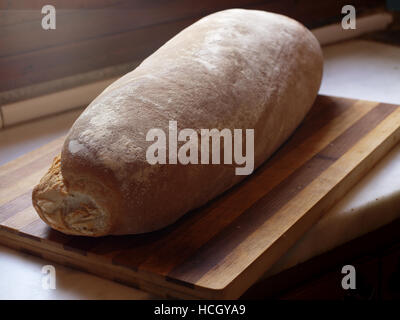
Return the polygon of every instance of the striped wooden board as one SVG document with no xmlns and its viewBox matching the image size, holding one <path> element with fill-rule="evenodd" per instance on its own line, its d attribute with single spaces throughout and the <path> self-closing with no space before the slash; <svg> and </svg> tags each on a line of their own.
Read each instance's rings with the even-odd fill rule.
<svg viewBox="0 0 400 320">
<path fill-rule="evenodd" d="M 392 105 L 365 101 L 319 96 L 307 118 L 291 137 L 270 160 L 242 183 L 202 208 L 188 214 L 173 225 L 163 230 L 144 235 L 96 238 L 67 236 L 49 228 L 38 218 L 31 204 L 31 191 L 49 166 L 53 157 L 59 152 L 63 139 L 59 139 L 0 168 L 0 242 L 17 249 L 26 251 L 60 263 L 81 269 L 167 297 L 190 298 L 237 298 L 249 287 L 336 201 L 382 157 L 400 140 L 400 107 Z"/>
</svg>

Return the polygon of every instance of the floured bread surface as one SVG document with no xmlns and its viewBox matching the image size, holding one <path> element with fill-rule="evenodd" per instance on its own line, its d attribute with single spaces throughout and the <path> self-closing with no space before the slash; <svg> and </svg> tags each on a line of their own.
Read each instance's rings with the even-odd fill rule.
<svg viewBox="0 0 400 320">
<path fill-rule="evenodd" d="M 158 128 L 168 133 L 169 121 L 176 121 L 179 129 L 190 128 L 198 132 L 202 129 L 254 129 L 254 167 L 259 166 L 283 143 L 301 122 L 315 100 L 322 76 L 322 54 L 318 42 L 309 30 L 294 20 L 280 15 L 254 10 L 231 9 L 209 15 L 182 31 L 145 60 L 141 65 L 106 88 L 86 109 L 73 125 L 65 142 L 61 155 L 36 189 L 33 199 L 36 208 L 43 219 L 53 227 L 63 232 L 98 236 L 108 234 L 131 234 L 153 231 L 171 224 L 187 212 L 204 204 L 234 185 L 246 176 L 235 176 L 235 166 L 182 164 L 150 165 L 146 160 L 146 150 L 153 142 L 146 141 L 146 134 L 151 129 Z"/>
</svg>

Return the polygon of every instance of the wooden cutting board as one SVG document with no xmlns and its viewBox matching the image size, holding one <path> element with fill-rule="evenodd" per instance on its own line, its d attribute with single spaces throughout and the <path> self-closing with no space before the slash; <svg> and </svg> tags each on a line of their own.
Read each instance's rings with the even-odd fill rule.
<svg viewBox="0 0 400 320">
<path fill-rule="evenodd" d="M 186 215 L 170 227 L 149 234 L 115 237 L 91 238 L 68 236 L 48 228 L 37 216 L 31 204 L 31 190 L 49 167 L 53 157 L 60 151 L 63 137 L 13 161 L 0 168 L 0 242 L 11 247 L 120 282 L 167 297 L 190 298 L 237 298 L 261 276 L 335 202 L 383 156 L 400 140 L 400 107 L 383 103 L 319 96 L 304 122 L 272 158 L 242 183 L 200 209 Z"/>
</svg>

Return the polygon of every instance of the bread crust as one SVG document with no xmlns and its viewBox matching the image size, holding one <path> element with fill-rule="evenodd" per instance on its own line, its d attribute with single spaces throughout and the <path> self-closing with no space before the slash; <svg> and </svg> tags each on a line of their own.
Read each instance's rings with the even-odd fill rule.
<svg viewBox="0 0 400 320">
<path fill-rule="evenodd" d="M 136 234 L 160 229 L 174 222 L 187 212 L 204 204 L 245 178 L 235 174 L 234 165 L 150 164 L 146 161 L 146 149 L 151 143 L 144 138 L 151 128 L 160 128 L 168 133 L 168 121 L 177 121 L 178 129 L 191 128 L 199 132 L 201 128 L 232 129 L 254 129 L 255 135 L 254 166 L 258 167 L 284 142 L 300 123 L 313 104 L 320 85 L 322 74 L 322 53 L 318 42 L 309 30 L 297 22 L 285 16 L 254 10 L 231 9 L 209 15 L 182 31 L 145 60 L 141 65 L 106 88 L 86 109 L 73 125 L 65 141 L 61 154 L 33 192 L 33 203 L 41 218 L 52 227 L 65 233 L 92 236 L 112 234 Z M 74 200 L 73 194 L 83 195 L 81 205 Z"/>
<path fill-rule="evenodd" d="M 51 227 L 66 234 L 76 235 L 99 236 L 112 232 L 110 227 L 113 225 L 111 212 L 116 212 L 117 207 L 113 205 L 118 199 L 111 200 L 110 195 L 114 196 L 110 189 L 96 179 L 92 179 L 88 173 L 76 177 L 67 181 L 63 176 L 61 172 L 61 155 L 57 155 L 48 171 L 34 188 L 32 193 L 33 205 L 41 218 L 45 222 Z"/>
</svg>

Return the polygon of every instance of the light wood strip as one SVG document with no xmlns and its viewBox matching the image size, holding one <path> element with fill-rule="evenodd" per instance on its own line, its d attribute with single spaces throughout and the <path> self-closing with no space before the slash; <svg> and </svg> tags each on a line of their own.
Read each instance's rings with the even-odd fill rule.
<svg viewBox="0 0 400 320">
<path fill-rule="evenodd" d="M 0 223 L 1 223 L 17 213 L 30 207 L 33 209 L 32 205 L 31 204 L 31 192 L 28 190 L 12 200 L 0 206 Z"/>
<path fill-rule="evenodd" d="M 11 229 L 20 230 L 31 223 L 38 220 L 38 217 L 36 213 L 36 215 L 32 214 L 32 209 L 34 209 L 30 206 L 25 209 L 16 213 L 4 221 L 3 220 L 2 225 Z"/>
<path fill-rule="evenodd" d="M 49 168 L 54 157 L 60 152 L 62 144 L 65 138 L 62 137 L 40 148 L 29 153 L 6 164 L 0 168 L 0 206 L 1 206 L 16 198 L 28 190 L 32 190 L 33 188 L 40 180 Z"/>
<path fill-rule="evenodd" d="M 29 190 L 32 191 L 32 186 L 36 185 L 47 170 L 48 169 L 44 169 L 32 173 L 32 174 L 28 175 L 22 180 L 15 180 L 15 182 L 7 188 L 2 188 L 0 191 L 0 206 L 6 205 L 7 203 L 12 201 L 20 196 L 25 193 Z M 1 210 L 0 213 L 1 215 Z"/>
<path fill-rule="evenodd" d="M 2 181 L 5 176 L 13 174 L 17 177 L 14 172 L 19 168 L 27 166 L 43 156 L 53 152 L 57 150 L 61 151 L 61 147 L 65 139 L 65 135 L 47 144 L 24 155 L 1 166 L 0 167 L 0 181 Z M 50 156 L 49 158 L 48 162 L 50 160 Z M 50 166 L 50 162 L 48 164 Z"/>
</svg>

